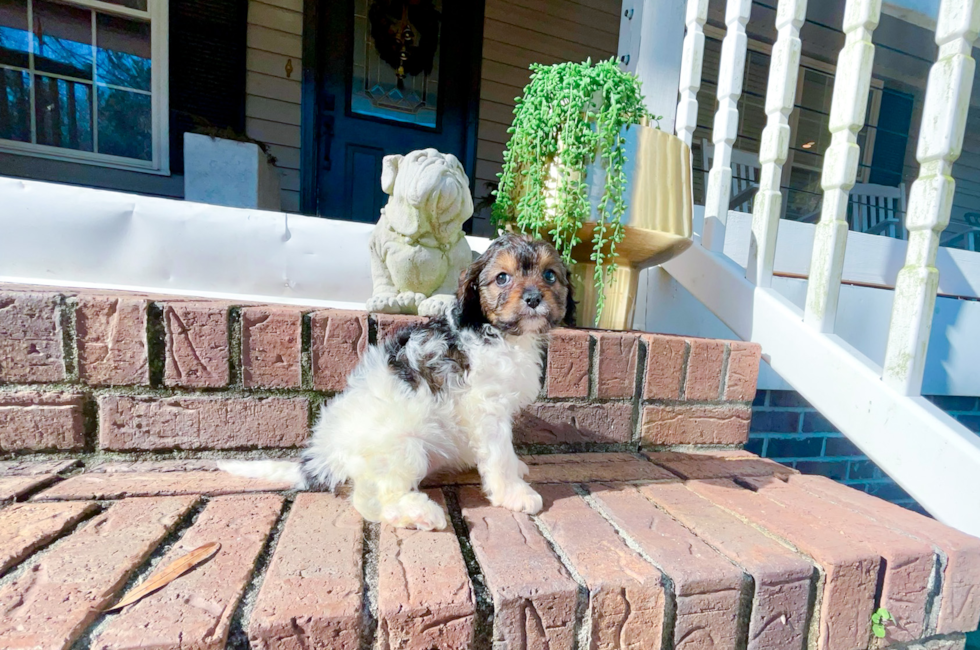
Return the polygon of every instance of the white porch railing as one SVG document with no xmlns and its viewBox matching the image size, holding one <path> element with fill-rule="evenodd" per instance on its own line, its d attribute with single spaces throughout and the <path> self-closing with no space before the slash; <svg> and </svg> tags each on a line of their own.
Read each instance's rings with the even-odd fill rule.
<svg viewBox="0 0 980 650">
<path fill-rule="evenodd" d="M 846 40 L 839 56 L 830 116 L 831 145 L 826 153 L 822 179 L 823 203 L 810 261 L 806 305 L 802 310 L 771 288 L 782 197 L 779 180 L 791 137 L 788 117 L 793 107 L 801 51 L 800 30 L 806 15 L 807 0 L 779 0 L 776 15 L 777 40 L 773 49 L 765 108 L 768 119 L 763 132 L 759 159 L 762 166 L 759 191 L 755 198 L 747 268 L 742 268 L 724 255 L 731 153 L 746 50 L 745 27 L 750 18 L 751 1 L 727 0 L 725 22 L 729 28 L 722 47 L 713 140 L 715 151 L 706 200 L 703 236 L 688 253 L 664 265 L 664 269 L 742 338 L 759 342 L 770 365 L 937 519 L 977 536 L 980 530 L 980 438 L 919 395 L 939 280 L 935 264 L 940 235 L 949 223 L 954 183 L 949 171 L 961 152 L 975 65 L 970 53 L 980 30 L 980 0 L 942 0 L 936 33 L 939 55 L 929 77 L 917 151 L 920 173 L 910 192 L 906 225 L 909 241 L 905 263 L 897 279 L 893 309 L 883 369 L 835 335 L 834 331 L 848 232 L 847 213 L 849 192 L 854 185 L 860 151 L 855 137 L 864 124 L 874 58 L 873 33 L 879 21 L 881 0 L 847 0 L 843 24 Z M 680 93 L 675 132 L 690 143 L 694 131 L 704 43 L 702 28 L 707 18 L 708 0 L 688 0 Z"/>
</svg>

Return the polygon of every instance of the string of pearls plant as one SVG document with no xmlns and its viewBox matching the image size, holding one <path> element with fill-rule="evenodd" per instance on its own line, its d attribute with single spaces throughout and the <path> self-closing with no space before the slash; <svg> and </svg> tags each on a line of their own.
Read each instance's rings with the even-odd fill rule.
<svg viewBox="0 0 980 650">
<path fill-rule="evenodd" d="M 590 258 L 595 264 L 594 282 L 598 292 L 597 319 L 602 312 L 606 281 L 615 271 L 616 245 L 623 241 L 624 229 L 621 218 L 626 208 L 623 192 L 626 180 L 623 168 L 626 161 L 623 128 L 657 119 L 646 109 L 638 78 L 620 69 L 614 58 L 606 61 L 531 66 L 531 79 L 521 98 L 517 98 L 513 123 L 492 211 L 493 225 L 551 239 L 568 265 L 583 261 L 573 259 L 572 251 L 581 241 L 578 234 L 592 213 L 586 174 L 588 166 L 597 161 L 605 173 L 603 192 L 598 204 Z"/>
</svg>

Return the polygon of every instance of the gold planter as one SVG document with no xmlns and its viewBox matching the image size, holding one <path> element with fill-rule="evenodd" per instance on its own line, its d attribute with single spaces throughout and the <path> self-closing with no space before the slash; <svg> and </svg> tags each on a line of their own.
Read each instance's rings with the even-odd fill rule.
<svg viewBox="0 0 980 650">
<path fill-rule="evenodd" d="M 577 324 L 581 327 L 621 330 L 632 329 L 639 273 L 641 269 L 663 263 L 685 251 L 692 243 L 692 194 L 690 149 L 681 139 L 652 127 L 632 126 L 625 133 L 628 162 L 624 169 L 626 176 L 626 211 L 621 220 L 624 226 L 625 238 L 616 248 L 617 271 L 606 283 L 603 313 L 599 321 L 595 320 L 598 295 L 593 279 L 595 264 L 589 262 L 593 248 L 592 240 L 595 224 L 589 222 L 578 232 L 582 243 L 573 250 L 573 258 L 582 262 L 573 266 L 573 284 L 578 305 Z M 587 181 L 593 201 L 593 218 L 604 183 L 604 173 L 593 164 L 587 171 Z"/>
</svg>

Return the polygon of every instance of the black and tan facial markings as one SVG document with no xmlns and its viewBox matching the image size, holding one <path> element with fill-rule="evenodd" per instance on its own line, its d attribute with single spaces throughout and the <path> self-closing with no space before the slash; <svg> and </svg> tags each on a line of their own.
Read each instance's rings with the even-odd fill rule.
<svg viewBox="0 0 980 650">
<path fill-rule="evenodd" d="M 574 308 L 568 270 L 557 252 L 550 244 L 524 236 L 506 234 L 495 240 L 487 250 L 461 277 L 459 293 L 462 314 L 460 324 L 476 324 L 489 323 L 507 334 L 540 333 L 560 324 L 574 325 Z"/>
</svg>

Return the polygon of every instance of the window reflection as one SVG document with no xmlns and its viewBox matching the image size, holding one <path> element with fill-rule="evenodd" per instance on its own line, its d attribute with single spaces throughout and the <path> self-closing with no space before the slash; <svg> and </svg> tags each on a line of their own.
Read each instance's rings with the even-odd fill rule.
<svg viewBox="0 0 980 650">
<path fill-rule="evenodd" d="M 145 160 L 152 160 L 152 108 L 150 95 L 98 86 L 98 117 L 99 151 L 108 154 Z"/>
<path fill-rule="evenodd" d="M 0 138 L 25 142 L 30 142 L 31 138 L 30 127 L 30 77 L 27 72 L 0 68 Z"/>
<path fill-rule="evenodd" d="M 92 46 L 91 42 L 92 12 L 84 9 L 56 4 L 42 0 L 34 0 L 33 5 L 33 19 L 36 48 L 34 58 L 34 66 L 36 70 L 88 80 L 92 80 Z"/>
<path fill-rule="evenodd" d="M 36 79 L 35 113 L 36 117 L 37 143 L 59 147 L 87 151 L 93 151 L 92 118 L 92 87 L 88 84 L 38 75 Z"/>
<path fill-rule="evenodd" d="M 29 57 L 27 13 L 27 5 L 26 0 L 0 0 L 0 63 L 20 67 L 27 68 L 29 64 Z"/>
<path fill-rule="evenodd" d="M 101 14 L 97 15 L 97 70 L 99 83 L 121 86 L 141 90 L 149 91 L 151 84 L 151 41 L 149 24 L 117 17 Z"/>
</svg>

